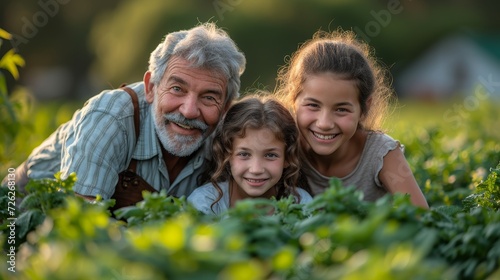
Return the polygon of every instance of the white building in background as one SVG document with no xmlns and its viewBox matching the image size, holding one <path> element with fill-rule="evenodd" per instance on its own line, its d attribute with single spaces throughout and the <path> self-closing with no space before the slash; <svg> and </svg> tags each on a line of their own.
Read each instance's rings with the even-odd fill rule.
<svg viewBox="0 0 500 280">
<path fill-rule="evenodd" d="M 394 83 L 396 90 L 401 98 L 440 100 L 474 94 L 481 84 L 491 97 L 500 98 L 500 34 L 489 36 L 470 33 L 457 33 L 443 39 L 433 46 L 415 61 L 396 78 Z"/>
</svg>

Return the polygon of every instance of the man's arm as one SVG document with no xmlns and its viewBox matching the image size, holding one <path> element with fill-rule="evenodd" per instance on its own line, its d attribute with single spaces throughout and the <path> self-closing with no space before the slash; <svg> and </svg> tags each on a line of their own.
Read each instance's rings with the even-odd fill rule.
<svg viewBox="0 0 500 280">
<path fill-rule="evenodd" d="M 129 143 L 134 143 L 135 139 L 133 117 L 133 107 L 128 96 L 124 99 L 113 93 L 90 102 L 74 117 L 72 125 L 66 133 L 61 153 L 61 169 L 63 177 L 75 171 L 77 179 L 73 190 L 80 195 L 94 199 L 97 195 L 101 195 L 104 199 L 108 199 L 113 195 L 118 179 L 118 173 L 125 169 L 132 154 L 134 147 Z"/>
</svg>

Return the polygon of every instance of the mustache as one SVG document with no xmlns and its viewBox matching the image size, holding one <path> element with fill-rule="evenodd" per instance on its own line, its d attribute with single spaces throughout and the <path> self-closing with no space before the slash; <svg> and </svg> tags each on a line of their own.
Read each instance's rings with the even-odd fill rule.
<svg viewBox="0 0 500 280">
<path fill-rule="evenodd" d="M 164 119 L 167 121 L 178 123 L 182 125 L 191 127 L 205 131 L 208 129 L 208 125 L 202 121 L 195 119 L 189 119 L 185 118 L 182 114 L 178 113 L 169 113 L 163 115 Z"/>
</svg>

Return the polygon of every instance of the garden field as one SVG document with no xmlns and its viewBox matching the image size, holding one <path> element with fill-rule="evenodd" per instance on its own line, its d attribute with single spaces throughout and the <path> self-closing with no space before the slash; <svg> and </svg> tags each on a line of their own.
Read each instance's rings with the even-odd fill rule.
<svg viewBox="0 0 500 280">
<path fill-rule="evenodd" d="M 128 223 L 112 219 L 108 210 L 111 201 L 102 201 L 92 204 L 83 201 L 72 194 L 71 186 L 78 174 L 65 180 L 59 178 L 31 182 L 20 211 L 10 212 L 9 202 L 13 194 L 3 187 L 0 204 L 1 240 L 4 251 L 0 257 L 0 278 L 7 279 L 500 279 L 500 132 L 499 103 L 492 100 L 453 100 L 445 104 L 401 102 L 384 124 L 389 135 L 405 144 L 405 154 L 431 207 L 429 211 L 413 207 L 406 196 L 387 197 L 375 203 L 363 202 L 359 193 L 335 180 L 331 181 L 331 188 L 307 205 L 295 205 L 289 200 L 245 200 L 229 211 L 223 219 L 199 214 L 182 198 L 167 197 L 164 193 L 144 194 L 145 200 L 132 207 L 121 210 L 116 214 Z M 23 101 L 19 109 L 19 118 L 12 126 L 13 134 L 5 134 L 0 152 L 2 163 L 0 175 L 6 175 L 10 167 L 15 167 L 59 124 L 67 120 L 80 104 L 30 104 Z"/>
</svg>

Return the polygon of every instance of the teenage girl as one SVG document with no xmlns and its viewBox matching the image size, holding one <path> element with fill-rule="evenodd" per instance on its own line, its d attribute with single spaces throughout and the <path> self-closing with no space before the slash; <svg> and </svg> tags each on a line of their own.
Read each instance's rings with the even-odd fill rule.
<svg viewBox="0 0 500 280">
<path fill-rule="evenodd" d="M 209 183 L 195 189 L 188 199 L 197 209 L 206 214 L 220 214 L 235 205 L 238 200 L 249 198 L 270 198 L 274 196 L 278 199 L 293 195 L 298 203 L 305 203 L 313 199 L 304 189 L 296 187 L 299 176 L 298 141 L 298 131 L 294 119 L 290 113 L 284 106 L 274 99 L 255 96 L 249 96 L 232 105 L 217 128 L 215 133 L 213 145 L 213 155 L 215 168 Z"/>
<path fill-rule="evenodd" d="M 329 185 L 329 178 L 334 177 L 340 178 L 345 186 L 352 185 L 363 191 L 365 200 L 374 201 L 388 193 L 405 193 L 410 195 L 412 203 L 428 209 L 427 201 L 418 185 L 403 153 L 405 148 L 397 141 L 380 131 L 381 120 L 385 115 L 392 92 L 386 78 L 386 73 L 373 57 L 368 45 L 356 40 L 354 33 L 339 30 L 331 33 L 318 32 L 292 55 L 288 64 L 279 71 L 277 81 L 277 94 L 294 114 L 300 132 L 302 168 L 313 194 L 322 193 Z"/>
</svg>

